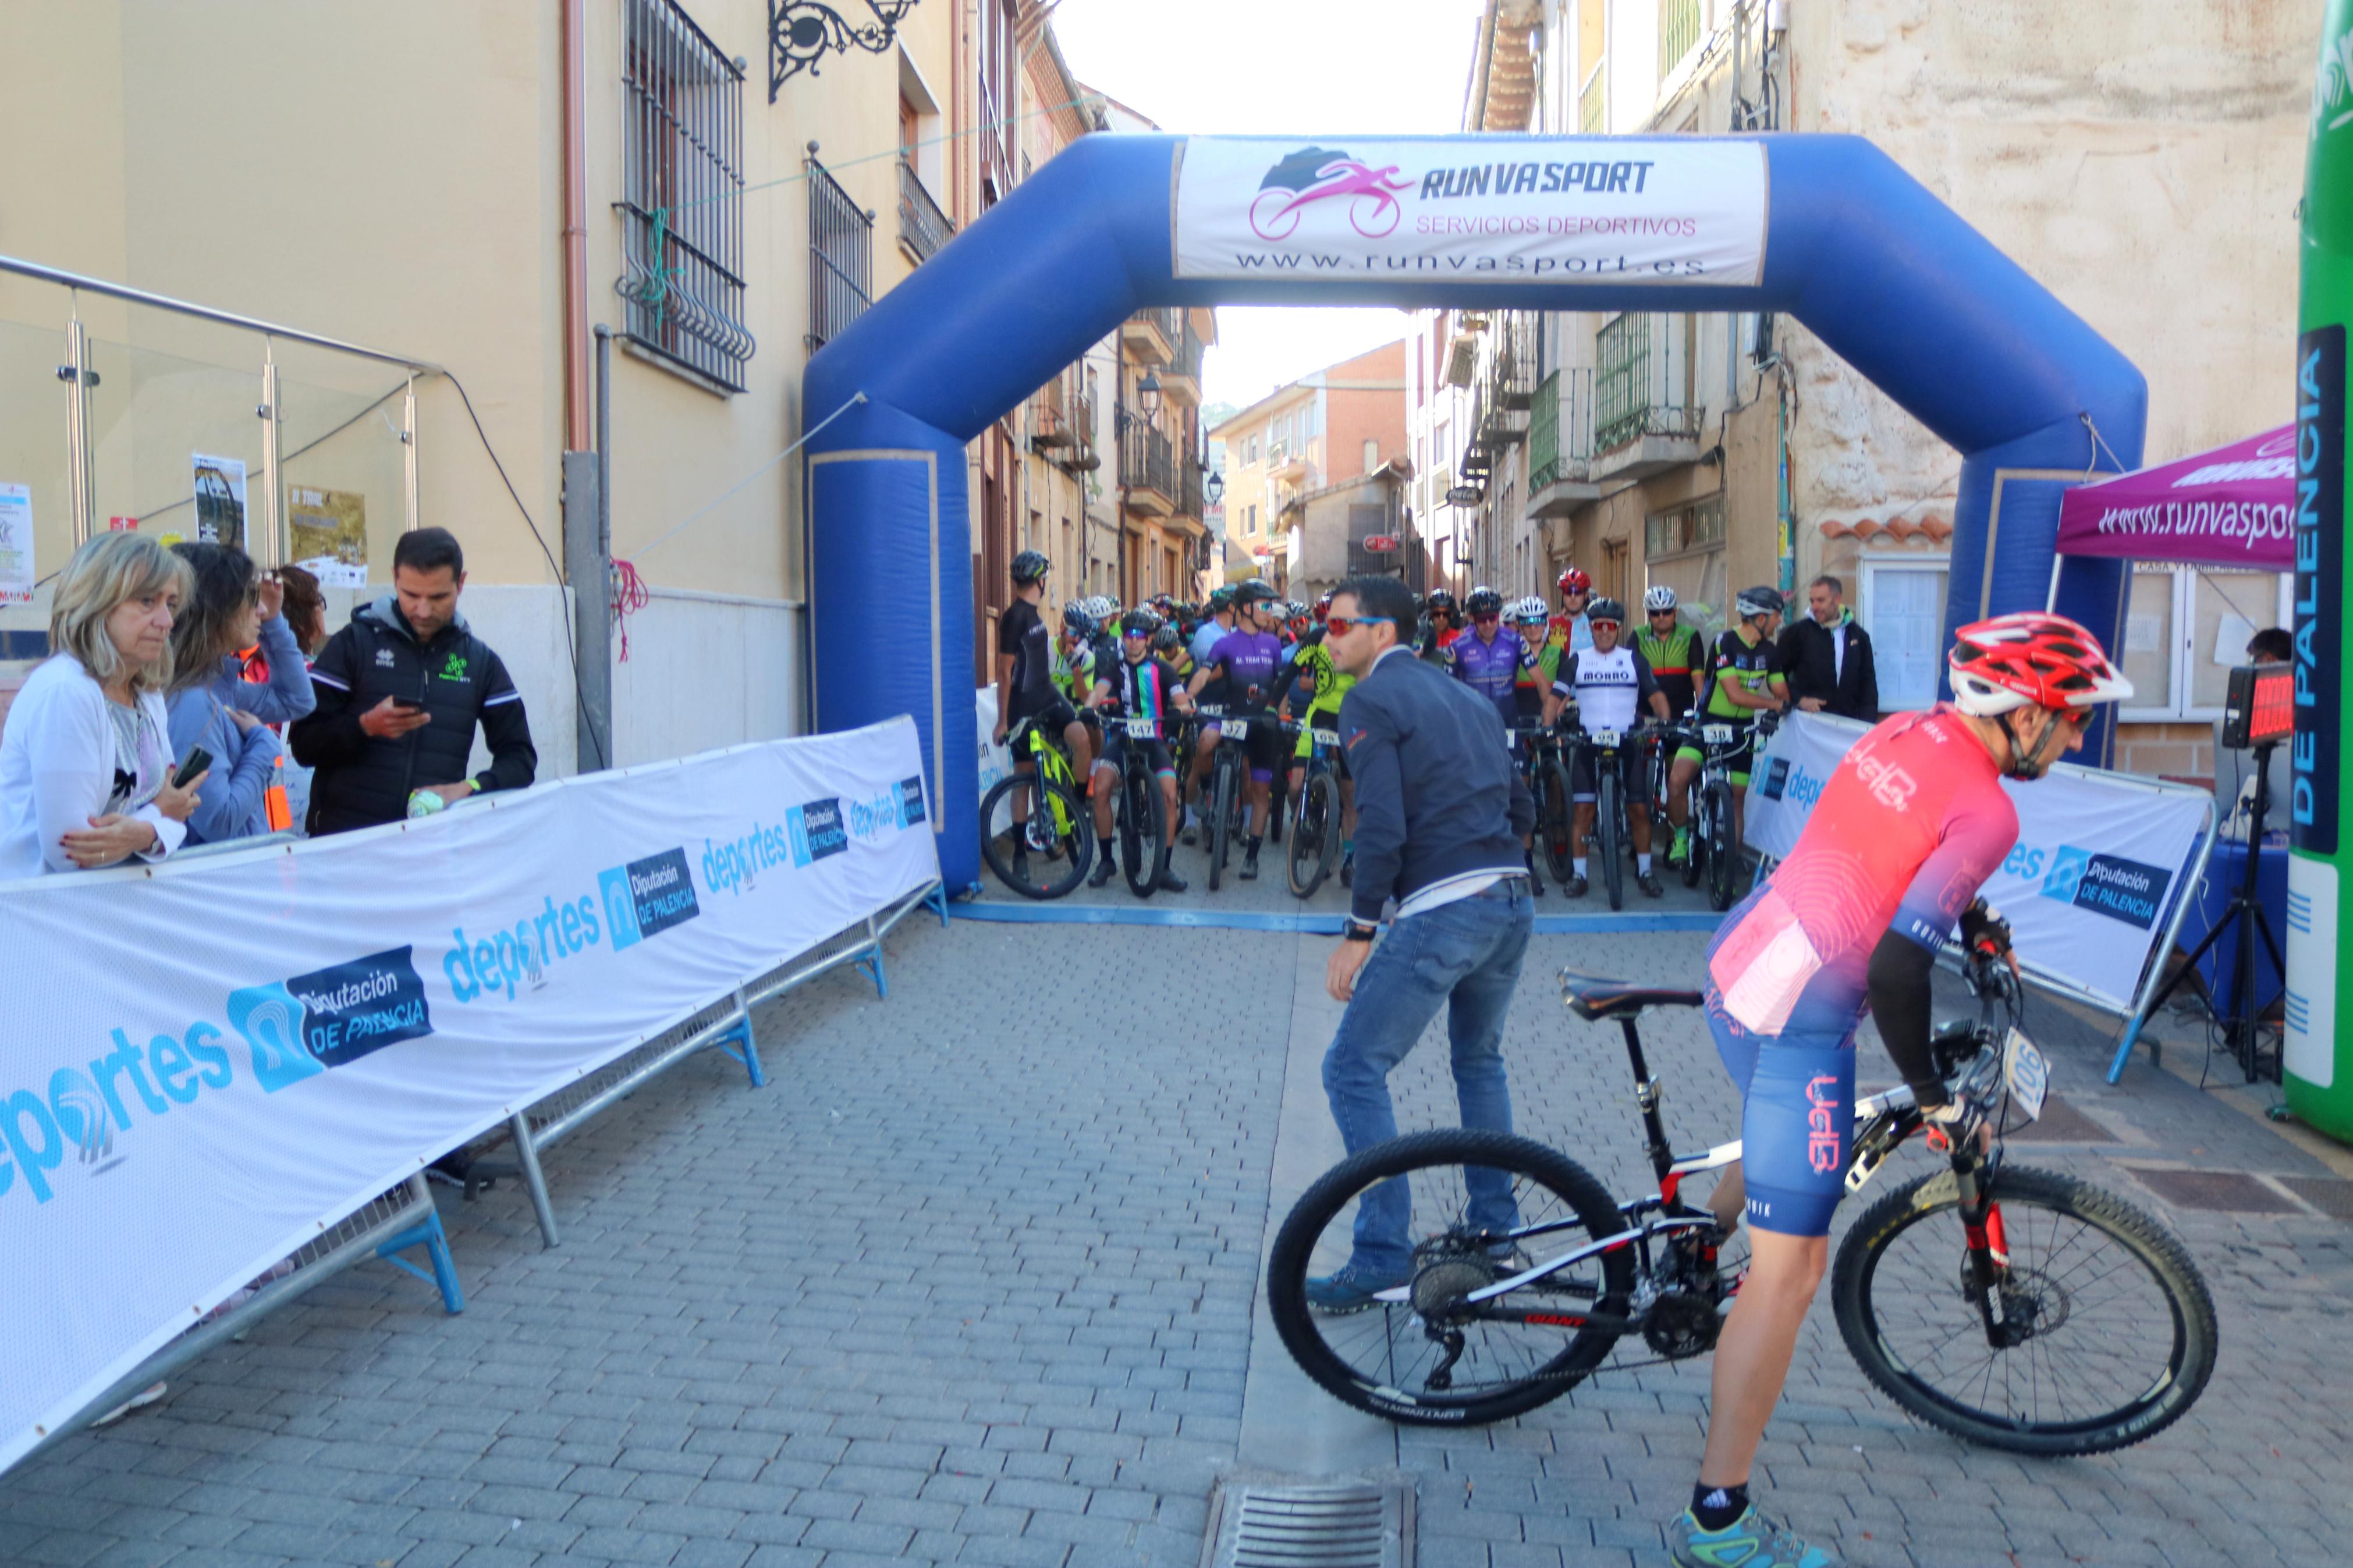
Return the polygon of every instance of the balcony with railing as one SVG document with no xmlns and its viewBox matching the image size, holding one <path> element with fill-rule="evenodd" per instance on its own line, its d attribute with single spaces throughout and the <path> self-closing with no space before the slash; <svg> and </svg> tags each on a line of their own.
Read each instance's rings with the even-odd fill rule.
<svg viewBox="0 0 2353 1568">
<path fill-rule="evenodd" d="M 1129 353 L 1140 363 L 1155 367 L 1168 364 L 1176 353 L 1184 330 L 1184 312 L 1176 309 L 1155 308 L 1135 311 L 1121 324 L 1121 339 Z"/>
<path fill-rule="evenodd" d="M 1120 443 L 1120 482 L 1126 489 L 1129 508 L 1139 514 L 1154 517 L 1169 516 L 1176 510 L 1180 496 L 1175 448 L 1166 435 L 1140 422 L 1132 425 Z"/>
<path fill-rule="evenodd" d="M 1184 313 L 1180 312 L 1181 323 L 1173 353 L 1159 376 L 1164 395 L 1187 406 L 1198 406 L 1200 400 L 1200 384 L 1205 352 L 1205 343 Z"/>
<path fill-rule="evenodd" d="M 937 252 L 955 234 L 955 226 L 939 206 L 913 166 L 902 158 L 898 164 L 899 242 L 912 260 L 919 265 Z"/>
<path fill-rule="evenodd" d="M 1607 323 L 1597 335 L 1592 478 L 1639 477 L 1697 459 L 1700 415 L 1690 384 L 1689 318 L 1682 314 L 1628 311 Z"/>
<path fill-rule="evenodd" d="M 1204 475 L 1196 454 L 1189 451 L 1180 455 L 1177 461 L 1178 495 L 1176 499 L 1176 516 L 1199 521 L 1205 518 L 1204 491 Z"/>
<path fill-rule="evenodd" d="M 1504 311 L 1491 318 L 1487 331 L 1490 339 L 1483 387 L 1484 412 L 1490 446 L 1510 445 L 1527 431 L 1536 381 L 1537 317 L 1533 312 Z"/>
<path fill-rule="evenodd" d="M 1574 367 L 1547 375 L 1535 390 L 1530 409 L 1528 497 L 1530 516 L 1546 518 L 1567 515 L 1579 505 L 1599 498 L 1599 486 L 1590 478 L 1593 432 L 1593 370 L 1589 367 Z"/>
<path fill-rule="evenodd" d="M 1659 0 L 1659 79 L 1665 81 L 1697 45 L 1702 34 L 1700 0 Z"/>
</svg>

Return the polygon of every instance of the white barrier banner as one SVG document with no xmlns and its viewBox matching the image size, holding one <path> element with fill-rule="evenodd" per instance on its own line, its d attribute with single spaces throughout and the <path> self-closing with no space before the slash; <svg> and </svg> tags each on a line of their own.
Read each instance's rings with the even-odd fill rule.
<svg viewBox="0 0 2353 1568">
<path fill-rule="evenodd" d="M 2021 821 L 2017 845 L 1981 893 L 2010 922 L 2021 961 L 2045 977 L 2073 984 L 2118 1012 L 2130 1010 L 2148 952 L 2211 817 L 2211 797 L 2200 790 L 2151 787 L 2095 770 L 2063 765 L 2033 783 L 2003 782 Z M 1788 717 L 1754 767 L 1746 804 L 1745 837 L 1748 846 L 1777 860 L 1789 854 L 1832 771 L 1868 727 L 1854 721 L 1799 712 Z"/>
<path fill-rule="evenodd" d="M 1176 189 L 1175 273 L 1177 278 L 1464 280 L 1498 283 L 1620 283 L 1753 285 L 1761 279 L 1766 232 L 1767 162 L 1761 143 L 1688 138 L 1521 137 L 1344 140 L 1329 144 L 1292 138 L 1194 137 L 1187 139 Z"/>
<path fill-rule="evenodd" d="M 0 1309 L 0 1468 L 245 1283 L 431 1161 L 938 876 L 914 725 L 905 718 L 854 732 L 772 742 L 497 795 L 421 822 L 141 868 L 46 877 L 0 887 L 0 992 L 9 1003 L 0 1046 L 0 1249 L 11 1275 Z"/>
</svg>

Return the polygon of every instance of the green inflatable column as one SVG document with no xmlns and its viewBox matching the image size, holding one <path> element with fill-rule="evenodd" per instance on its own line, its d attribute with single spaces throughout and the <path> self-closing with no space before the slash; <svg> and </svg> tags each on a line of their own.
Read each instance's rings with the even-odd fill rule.
<svg viewBox="0 0 2353 1568">
<path fill-rule="evenodd" d="M 2340 922 L 2342 742 L 2347 718 L 2342 631 L 2348 566 L 2343 531 L 2348 323 L 2353 325 L 2353 0 L 2328 0 L 2316 85 L 2302 216 L 2299 333 L 2296 355 L 2295 710 L 2288 912 L 2284 1089 L 2290 1109 L 2302 1120 L 2337 1139 L 2353 1141 L 2353 1051 L 2339 1030 L 2340 1021 L 2353 1022 L 2353 998 L 2346 991 L 2347 930 Z"/>
</svg>

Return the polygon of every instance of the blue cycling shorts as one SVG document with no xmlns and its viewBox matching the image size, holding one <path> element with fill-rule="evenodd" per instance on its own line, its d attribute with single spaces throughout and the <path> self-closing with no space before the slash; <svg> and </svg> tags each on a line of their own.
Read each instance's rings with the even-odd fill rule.
<svg viewBox="0 0 2353 1568">
<path fill-rule="evenodd" d="M 1744 1100 L 1742 1131 L 1747 1220 L 1757 1229 L 1800 1237 L 1827 1237 L 1852 1152 L 1855 1055 L 1852 1027 L 1838 1038 L 1823 1032 L 1761 1035 L 1749 1031 L 1726 1013 L 1720 992 L 1713 984 L 1706 991 L 1706 1012 L 1720 1057 Z"/>
</svg>

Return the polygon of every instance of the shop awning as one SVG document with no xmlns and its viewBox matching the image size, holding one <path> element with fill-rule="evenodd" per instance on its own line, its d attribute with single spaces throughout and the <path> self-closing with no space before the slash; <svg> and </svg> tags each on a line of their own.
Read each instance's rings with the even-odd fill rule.
<svg viewBox="0 0 2353 1568">
<path fill-rule="evenodd" d="M 2071 489 L 2063 495 L 2057 549 L 2062 553 L 2287 572 L 2293 570 L 2295 428 L 2292 425 L 2207 452 Z"/>
</svg>

